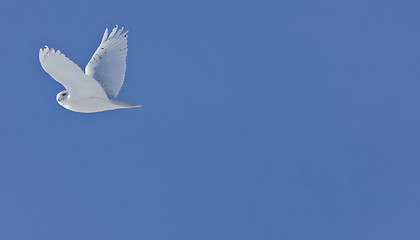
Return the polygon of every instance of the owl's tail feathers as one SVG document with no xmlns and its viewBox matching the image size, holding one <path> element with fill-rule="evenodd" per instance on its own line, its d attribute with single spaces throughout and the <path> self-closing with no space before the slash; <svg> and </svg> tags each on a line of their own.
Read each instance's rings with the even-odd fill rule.
<svg viewBox="0 0 420 240">
<path fill-rule="evenodd" d="M 142 107 L 142 105 L 130 102 L 120 99 L 116 98 L 115 98 L 110 99 L 112 102 L 120 108 L 131 108 Z"/>
</svg>

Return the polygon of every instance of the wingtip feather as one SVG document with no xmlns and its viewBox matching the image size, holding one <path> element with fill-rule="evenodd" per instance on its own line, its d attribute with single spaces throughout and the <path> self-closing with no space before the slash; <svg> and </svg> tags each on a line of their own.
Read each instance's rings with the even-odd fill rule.
<svg viewBox="0 0 420 240">
<path fill-rule="evenodd" d="M 123 27 L 117 31 L 116 35 L 119 36 L 120 36 L 122 32 L 124 29 L 124 27 Z"/>
<path fill-rule="evenodd" d="M 106 40 L 108 37 L 108 28 L 106 28 L 101 42 L 102 44 L 105 40 L 106 42 Z"/>
<path fill-rule="evenodd" d="M 118 29 L 118 25 L 115 25 L 115 26 L 109 36 L 108 39 L 113 37 L 116 33 Z"/>
</svg>

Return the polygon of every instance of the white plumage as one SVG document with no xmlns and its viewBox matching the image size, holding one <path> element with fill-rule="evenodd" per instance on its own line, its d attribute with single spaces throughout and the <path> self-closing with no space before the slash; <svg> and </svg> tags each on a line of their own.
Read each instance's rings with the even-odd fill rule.
<svg viewBox="0 0 420 240">
<path fill-rule="evenodd" d="M 50 49 L 46 46 L 38 52 L 41 65 L 46 72 L 53 78 L 67 89 L 57 94 L 57 102 L 62 106 L 73 111 L 87 113 L 125 108 L 142 107 L 140 105 L 122 100 L 116 98 L 124 82 L 126 67 L 127 45 L 127 31 L 123 32 L 124 28 L 119 29 L 116 25 L 108 37 L 108 29 L 106 29 L 100 45 L 85 68 L 85 73 L 73 62 L 58 50 Z"/>
</svg>

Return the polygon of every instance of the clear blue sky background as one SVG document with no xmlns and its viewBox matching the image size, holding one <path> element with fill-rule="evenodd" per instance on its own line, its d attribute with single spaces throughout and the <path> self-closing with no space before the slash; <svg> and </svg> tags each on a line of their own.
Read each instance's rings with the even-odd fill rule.
<svg viewBox="0 0 420 240">
<path fill-rule="evenodd" d="M 420 3 L 416 1 L 309 1 L 242 1 L 224 0 L 202 1 L 124 1 L 0 1 L 1 38 L 0 153 L 0 239 L 11 240 L 138 239 L 157 240 L 178 239 L 182 240 L 249 239 L 275 240 L 284 239 L 362 240 L 367 239 L 420 240 Z M 56 104 L 55 96 L 64 88 L 43 71 L 38 60 L 38 50 L 45 45 L 59 49 L 83 69 L 100 42 L 105 28 L 116 24 L 130 29 L 126 81 L 120 93 L 122 98 L 145 105 L 142 109 L 119 110 L 93 114 L 80 114 L 69 111 Z"/>
</svg>

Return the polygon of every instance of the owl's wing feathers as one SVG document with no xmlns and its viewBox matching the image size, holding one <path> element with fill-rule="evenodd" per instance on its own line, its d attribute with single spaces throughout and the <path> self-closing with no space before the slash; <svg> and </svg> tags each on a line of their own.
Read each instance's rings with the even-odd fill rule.
<svg viewBox="0 0 420 240">
<path fill-rule="evenodd" d="M 80 67 L 79 67 L 58 50 L 56 52 L 53 48 L 49 49 L 46 45 L 44 49 L 40 49 L 39 54 L 39 59 L 42 66 L 45 71 L 54 79 L 65 87 L 71 96 L 82 99 L 88 97 L 94 96 L 96 97 L 107 98 L 105 91 L 97 81 L 91 77 L 85 74 Z"/>
<path fill-rule="evenodd" d="M 95 79 L 103 88 L 109 97 L 116 97 L 118 94 L 123 84 L 125 76 L 126 68 L 127 44 L 127 31 L 123 32 L 124 28 L 119 29 L 116 25 L 108 36 L 108 29 L 106 29 L 100 45 L 85 68 L 85 73 Z"/>
</svg>

